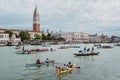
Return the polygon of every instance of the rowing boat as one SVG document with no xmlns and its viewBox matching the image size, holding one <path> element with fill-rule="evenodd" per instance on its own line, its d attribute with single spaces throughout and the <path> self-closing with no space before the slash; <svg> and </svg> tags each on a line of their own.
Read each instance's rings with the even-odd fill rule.
<svg viewBox="0 0 120 80">
<path fill-rule="evenodd" d="M 86 56 L 97 55 L 100 53 L 98 52 L 93 52 L 89 53 L 85 53 L 73 54 L 76 56 Z"/>
<path fill-rule="evenodd" d="M 56 68 L 57 72 L 57 76 L 59 76 L 63 74 L 71 72 L 75 67 L 76 65 L 75 63 L 71 68 L 67 68 L 69 69 L 63 71 L 58 68 Z"/>
<path fill-rule="evenodd" d="M 19 54 L 28 54 L 28 52 L 21 51 L 17 51 L 14 53 Z"/>
<path fill-rule="evenodd" d="M 37 52 L 30 52 L 20 51 L 16 51 L 16 54 L 35 54 Z"/>
<path fill-rule="evenodd" d="M 50 63 L 54 63 L 54 60 L 52 60 L 48 62 L 44 61 L 39 64 L 35 63 L 30 64 L 26 64 L 26 67 L 31 67 L 35 66 L 40 67 L 42 65 L 49 64 Z"/>
</svg>

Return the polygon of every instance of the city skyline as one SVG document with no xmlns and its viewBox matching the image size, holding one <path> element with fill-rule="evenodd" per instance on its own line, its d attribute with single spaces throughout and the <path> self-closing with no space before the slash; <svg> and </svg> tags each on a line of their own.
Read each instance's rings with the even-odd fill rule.
<svg viewBox="0 0 120 80">
<path fill-rule="evenodd" d="M 0 12 L 1 10 L 0 17 L 0 28 L 4 28 L 27 29 L 32 30 L 32 27 L 33 21 L 32 21 L 34 9 L 37 3 L 40 15 L 40 18 L 41 30 L 46 30 L 48 29 L 52 31 L 57 32 L 61 30 L 65 32 L 78 32 L 97 33 L 103 33 L 109 35 L 120 35 L 120 26 L 119 28 L 120 22 L 120 14 L 119 16 L 120 11 L 119 6 L 120 8 L 120 1 L 118 0 L 85 0 L 62 0 L 41 0 L 37 1 L 31 0 L 20 0 L 22 1 L 16 0 L 9 0 L 11 1 L 4 0 L 0 0 Z"/>
</svg>

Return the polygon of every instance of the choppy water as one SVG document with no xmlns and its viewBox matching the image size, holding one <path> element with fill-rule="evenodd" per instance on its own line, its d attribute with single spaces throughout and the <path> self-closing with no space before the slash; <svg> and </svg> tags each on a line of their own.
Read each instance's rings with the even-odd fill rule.
<svg viewBox="0 0 120 80">
<path fill-rule="evenodd" d="M 47 52 L 34 54 L 28 55 L 19 55 L 15 53 L 15 46 L 9 47 L 0 47 L 0 80 L 120 80 L 120 47 L 115 47 L 111 49 L 98 49 L 96 48 L 95 50 L 100 52 L 101 53 L 97 56 L 76 57 L 72 54 L 74 53 L 78 53 L 78 51 L 83 49 L 85 46 L 90 47 L 94 46 L 92 45 L 94 44 L 80 44 L 81 48 L 77 48 L 61 49 L 56 49 L 61 45 L 57 46 L 53 46 L 51 47 L 57 50 L 53 52 Z M 60 77 L 56 77 L 56 73 L 55 66 L 59 66 L 69 62 L 70 61 L 77 64 L 77 66 L 81 66 L 81 69 L 74 69 L 72 73 L 73 74 L 67 74 L 63 75 Z M 30 67 L 26 67 L 26 64 L 34 63 L 39 57 L 43 62 L 48 56 L 49 59 L 53 59 L 57 62 L 55 64 L 43 65 L 39 67 L 34 66 Z M 39 48 L 43 48 L 40 46 L 25 46 L 26 49 Z M 112 44 L 106 44 L 108 45 L 115 46 Z M 46 48 L 48 47 L 43 47 Z"/>
</svg>

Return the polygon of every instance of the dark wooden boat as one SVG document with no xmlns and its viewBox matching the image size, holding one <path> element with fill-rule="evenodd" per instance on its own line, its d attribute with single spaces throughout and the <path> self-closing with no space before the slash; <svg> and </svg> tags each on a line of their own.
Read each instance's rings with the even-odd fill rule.
<svg viewBox="0 0 120 80">
<path fill-rule="evenodd" d="M 98 52 L 92 52 L 88 53 L 84 53 L 74 54 L 76 56 L 86 56 L 97 55 L 100 53 Z"/>
<path fill-rule="evenodd" d="M 120 44 L 114 44 L 114 46 L 120 46 Z"/>
<path fill-rule="evenodd" d="M 57 48 L 60 49 L 68 49 L 68 47 L 59 47 L 61 48 Z"/>
<path fill-rule="evenodd" d="M 80 48 L 80 46 L 70 46 L 67 48 Z"/>
<path fill-rule="evenodd" d="M 102 48 L 106 49 L 113 48 L 112 46 L 106 46 L 108 45 L 104 46 L 96 47 L 98 48 Z"/>
<path fill-rule="evenodd" d="M 102 46 L 102 48 L 113 48 L 110 46 Z"/>
</svg>

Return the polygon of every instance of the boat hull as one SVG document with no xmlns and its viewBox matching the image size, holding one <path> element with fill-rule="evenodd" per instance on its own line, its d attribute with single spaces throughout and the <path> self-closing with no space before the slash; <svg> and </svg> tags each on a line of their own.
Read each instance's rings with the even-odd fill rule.
<svg viewBox="0 0 120 80">
<path fill-rule="evenodd" d="M 50 60 L 47 64 L 46 61 L 44 61 L 40 64 L 33 63 L 31 64 L 26 64 L 26 67 L 35 67 L 33 66 L 40 67 L 42 65 L 47 65 L 52 63 L 53 64 L 54 64 L 54 60 Z"/>
<path fill-rule="evenodd" d="M 67 68 L 69 69 L 63 71 L 59 71 L 59 69 L 57 69 L 57 76 L 59 76 L 63 74 L 69 73 L 70 72 L 75 68 L 76 64 L 74 64 L 71 68 Z"/>
<path fill-rule="evenodd" d="M 77 56 L 87 56 L 98 55 L 100 53 L 98 52 L 95 53 L 93 52 L 85 54 L 84 53 L 76 54 L 73 55 Z"/>
</svg>

